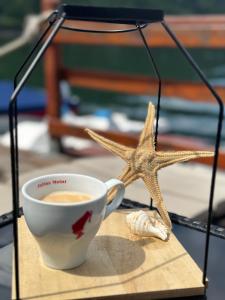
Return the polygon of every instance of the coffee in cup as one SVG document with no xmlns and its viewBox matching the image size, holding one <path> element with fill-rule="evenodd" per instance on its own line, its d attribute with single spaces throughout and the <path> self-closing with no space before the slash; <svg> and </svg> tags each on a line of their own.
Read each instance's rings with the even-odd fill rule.
<svg viewBox="0 0 225 300">
<path fill-rule="evenodd" d="M 75 203 L 84 202 L 93 199 L 93 196 L 89 194 L 85 193 L 78 192 L 74 191 L 55 191 L 57 192 L 52 192 L 43 197 L 41 200 L 45 202 L 56 203 Z"/>
</svg>

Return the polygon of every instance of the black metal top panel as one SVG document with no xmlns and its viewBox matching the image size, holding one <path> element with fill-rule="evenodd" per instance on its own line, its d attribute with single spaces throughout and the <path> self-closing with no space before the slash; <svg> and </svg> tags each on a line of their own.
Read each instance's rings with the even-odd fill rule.
<svg viewBox="0 0 225 300">
<path fill-rule="evenodd" d="M 143 9 L 129 8 L 123 8 L 117 7 L 119 8 L 104 7 L 82 6 L 68 5 L 64 4 L 60 5 L 58 9 L 60 16 L 65 12 L 65 19 L 74 20 L 92 21 L 109 23 L 126 24 L 132 24 L 136 25 L 137 23 L 141 24 L 148 23 L 159 22 L 163 20 L 164 14 L 162 10 Z"/>
</svg>

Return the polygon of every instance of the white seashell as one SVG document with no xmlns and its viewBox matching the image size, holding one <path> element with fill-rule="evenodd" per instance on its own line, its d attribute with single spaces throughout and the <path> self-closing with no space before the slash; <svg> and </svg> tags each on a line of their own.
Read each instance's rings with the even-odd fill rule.
<svg viewBox="0 0 225 300">
<path fill-rule="evenodd" d="M 153 216 L 148 215 L 147 213 L 141 210 L 139 211 L 133 212 L 127 215 L 126 220 L 127 223 L 129 228 L 130 228 L 131 232 L 137 235 L 149 237 L 149 236 L 156 237 L 157 237 L 163 240 L 167 240 L 169 236 L 169 233 L 167 228 L 164 224 L 157 212 L 155 212 Z"/>
</svg>

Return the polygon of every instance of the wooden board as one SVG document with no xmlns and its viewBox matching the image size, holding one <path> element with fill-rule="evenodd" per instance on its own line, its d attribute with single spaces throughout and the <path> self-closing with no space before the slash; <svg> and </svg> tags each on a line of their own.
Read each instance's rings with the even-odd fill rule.
<svg viewBox="0 0 225 300">
<path fill-rule="evenodd" d="M 91 244 L 86 262 L 79 267 L 71 270 L 59 271 L 50 269 L 44 266 L 39 257 L 38 248 L 36 243 L 28 230 L 23 218 L 19 220 L 20 277 L 21 299 L 105 299 L 109 298 L 124 299 L 154 299 L 196 295 L 200 295 L 204 293 L 204 287 L 201 281 L 202 277 L 202 272 L 173 234 L 168 242 L 164 242 L 155 238 L 140 238 L 131 234 L 125 223 L 125 216 L 128 211 L 121 211 L 111 214 L 102 224 L 98 234 Z M 13 300 L 15 297 L 15 290 L 13 284 Z"/>
</svg>

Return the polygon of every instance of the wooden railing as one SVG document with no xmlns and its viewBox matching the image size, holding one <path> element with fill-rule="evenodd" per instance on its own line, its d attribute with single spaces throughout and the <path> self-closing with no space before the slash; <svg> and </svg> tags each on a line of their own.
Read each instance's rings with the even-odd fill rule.
<svg viewBox="0 0 225 300">
<path fill-rule="evenodd" d="M 178 38 L 186 47 L 193 48 L 225 48 L 225 34 L 224 36 L 225 28 L 225 15 L 197 15 L 193 16 L 167 16 L 165 19 L 175 33 Z M 82 33 L 77 32 L 75 33 L 63 31 L 55 39 L 56 43 L 92 45 L 106 45 L 143 47 L 143 44 L 140 38 L 136 33 L 109 35 L 105 35 Z M 175 47 L 174 43 L 164 30 L 160 24 L 152 24 L 147 28 L 145 29 L 146 39 L 151 47 Z M 88 22 L 80 22 L 66 22 L 66 25 L 71 25 L 82 28 L 94 28 L 98 29 L 102 28 L 102 25 L 98 23 Z M 127 27 L 123 25 L 108 24 L 104 24 L 104 29 L 119 29 Z"/>
<path fill-rule="evenodd" d="M 148 76 L 136 75 L 126 75 L 118 73 L 98 71 L 74 70 L 66 69 L 62 69 L 60 75 L 63 78 L 67 80 L 71 85 L 84 88 L 118 92 L 123 93 L 129 94 L 146 95 L 148 94 L 153 95 L 156 93 L 158 83 L 156 79 Z M 208 89 L 201 83 L 184 81 L 182 82 L 178 82 L 170 80 L 163 80 L 163 96 L 171 97 L 174 96 L 187 99 L 192 101 L 199 102 L 210 102 L 215 103 L 215 100 L 212 96 Z M 225 88 L 220 86 L 214 86 L 221 97 L 225 104 Z"/>
<path fill-rule="evenodd" d="M 156 91 L 156 80 L 143 75 L 126 75 L 109 72 L 105 72 L 85 70 L 74 70 L 65 68 L 61 62 L 61 57 L 59 53 L 59 45 L 66 44 L 98 45 L 143 47 L 140 37 L 136 33 L 110 35 L 88 34 L 62 30 L 56 37 L 53 44 L 49 48 L 45 56 L 44 70 L 48 101 L 47 114 L 49 122 L 49 132 L 52 137 L 59 139 L 64 135 L 70 135 L 89 138 L 82 128 L 75 127 L 64 123 L 60 120 L 60 109 L 61 97 L 59 87 L 60 80 L 65 79 L 73 86 L 91 89 L 103 90 L 133 94 L 147 94 L 154 95 Z M 197 48 L 225 48 L 225 15 L 197 15 L 193 16 L 169 16 L 165 19 L 179 39 L 186 47 Z M 163 81 L 163 96 L 177 96 L 192 101 L 210 102 L 215 101 L 203 84 L 190 82 L 179 82 L 171 80 Z M 196 139 L 182 138 L 167 135 L 159 137 L 159 147 L 163 148 L 180 150 L 187 149 L 197 150 L 204 149 L 208 147 Z M 166 34 L 160 24 L 153 24 L 144 30 L 148 42 L 151 47 L 175 47 L 174 43 Z M 132 135 L 112 132 L 99 132 L 105 136 L 112 138 L 128 145 L 134 145 L 137 141 L 137 137 Z M 97 23 L 79 22 L 73 23 L 73 27 L 100 28 L 101 25 Z M 42 0 L 42 10 L 54 9 L 54 1 L 46 0 Z M 225 88 L 220 86 L 215 86 L 218 93 L 225 103 Z M 225 169 L 225 152 L 220 152 L 219 167 Z M 104 24 L 105 29 L 109 28 L 116 29 L 123 27 L 122 25 Z M 212 159 L 205 159 L 200 161 L 212 165 Z M 71 25 L 69 21 L 66 25 Z"/>
</svg>

